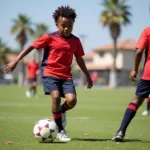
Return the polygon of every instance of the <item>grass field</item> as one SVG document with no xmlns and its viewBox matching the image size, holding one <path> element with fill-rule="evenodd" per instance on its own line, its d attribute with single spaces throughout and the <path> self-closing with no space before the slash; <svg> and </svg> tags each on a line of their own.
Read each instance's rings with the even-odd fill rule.
<svg viewBox="0 0 150 150">
<path fill-rule="evenodd" d="M 110 140 L 119 126 L 126 106 L 131 100 L 134 94 L 135 90 L 134 88 L 126 89 L 107 89 L 93 88 L 92 90 L 88 90 L 83 88 L 77 88 L 78 98 L 78 103 L 76 108 L 67 113 L 68 123 L 66 130 L 67 130 L 68 134 L 72 139 L 72 141 L 68 143 L 61 143 L 55 139 L 54 143 L 47 144 L 43 143 L 38 143 L 34 138 L 32 133 L 34 124 L 40 119 L 45 118 L 52 118 L 51 113 L 51 101 L 50 97 L 44 95 L 42 87 L 38 87 L 39 98 L 37 99 L 31 98 L 29 99 L 25 97 L 25 87 L 9 86 L 0 86 L 0 150 L 67 150 L 150 150 L 150 115 L 145 117 L 140 116 L 142 112 L 145 108 L 145 104 L 140 108 L 132 122 L 129 127 L 126 135 L 126 139 L 124 143 L 115 143 Z M 13 143 L 8 144 L 9 141 Z"/>
</svg>

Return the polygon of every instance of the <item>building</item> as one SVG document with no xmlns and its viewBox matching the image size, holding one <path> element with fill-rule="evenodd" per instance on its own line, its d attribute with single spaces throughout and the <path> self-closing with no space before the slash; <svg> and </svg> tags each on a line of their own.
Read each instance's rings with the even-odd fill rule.
<svg viewBox="0 0 150 150">
<path fill-rule="evenodd" d="M 85 61 L 87 68 L 89 71 L 91 73 L 95 71 L 98 72 L 99 80 L 100 81 L 98 81 L 100 85 L 109 85 L 110 77 L 110 72 L 113 66 L 113 60 L 114 62 L 113 55 L 113 44 L 109 44 L 107 45 L 101 46 L 93 49 L 92 51 L 88 53 L 83 57 Z M 116 58 L 117 79 L 117 85 L 120 86 L 126 86 L 134 84 L 129 80 L 129 74 L 133 66 L 134 58 L 136 51 L 135 47 L 136 43 L 136 41 L 132 40 L 124 40 L 122 41 L 118 41 L 117 46 L 117 50 L 118 50 Z M 78 70 L 79 70 L 79 68 L 76 64 L 75 68 Z M 141 66 L 144 66 L 142 65 L 144 61 L 142 60 Z M 140 66 L 140 70 L 142 70 L 141 68 Z"/>
</svg>

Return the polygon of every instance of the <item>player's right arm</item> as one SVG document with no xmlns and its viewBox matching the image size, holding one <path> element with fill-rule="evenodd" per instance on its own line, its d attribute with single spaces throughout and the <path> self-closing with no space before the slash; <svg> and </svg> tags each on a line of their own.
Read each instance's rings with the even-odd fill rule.
<svg viewBox="0 0 150 150">
<path fill-rule="evenodd" d="M 4 68 L 4 72 L 7 73 L 10 71 L 13 71 L 20 60 L 34 49 L 40 50 L 42 48 L 46 47 L 48 43 L 48 38 L 49 38 L 48 34 L 43 35 L 41 38 L 40 38 L 33 42 L 32 45 L 31 45 L 27 47 L 19 54 L 15 60 L 10 62 L 11 63 L 6 64 Z"/>
<path fill-rule="evenodd" d="M 32 45 L 31 45 L 27 47 L 22 51 L 21 52 L 17 57 L 16 59 L 5 65 L 4 70 L 5 73 L 7 73 L 14 70 L 19 61 L 25 56 L 32 51 L 35 47 Z"/>
</svg>

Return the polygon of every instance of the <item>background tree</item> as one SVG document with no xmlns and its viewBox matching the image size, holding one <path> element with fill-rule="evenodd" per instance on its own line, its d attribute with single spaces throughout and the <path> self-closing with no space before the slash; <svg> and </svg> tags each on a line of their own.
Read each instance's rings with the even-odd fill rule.
<svg viewBox="0 0 150 150">
<path fill-rule="evenodd" d="M 1 65 L 6 63 L 6 55 L 5 57 L 6 50 L 6 46 L 4 42 L 3 43 L 2 39 L 0 39 L 0 63 Z"/>
<path fill-rule="evenodd" d="M 0 77 L 3 77 L 3 73 L 4 75 L 3 71 L 4 73 L 3 68 L 6 63 L 8 63 L 7 58 L 7 56 L 6 55 L 11 53 L 15 53 L 15 51 L 13 51 L 3 42 L 1 38 L 0 39 Z"/>
<path fill-rule="evenodd" d="M 24 47 L 28 39 L 28 35 L 33 35 L 34 33 L 33 29 L 31 27 L 32 24 L 30 20 L 26 15 L 20 14 L 19 14 L 17 18 L 18 19 L 13 19 L 13 23 L 14 23 L 11 29 L 11 33 L 14 34 L 16 34 L 16 39 L 19 44 L 20 48 L 20 51 L 23 50 Z M 18 83 L 19 85 L 23 85 L 24 77 L 25 69 L 23 61 L 22 60 L 19 68 Z"/>
<path fill-rule="evenodd" d="M 103 4 L 104 9 L 101 13 L 100 18 L 101 23 L 105 28 L 105 26 L 109 28 L 110 34 L 112 38 L 114 47 L 113 56 L 114 60 L 113 67 L 110 74 L 110 81 L 109 85 L 112 87 L 116 87 L 117 72 L 116 71 L 116 65 L 117 47 L 117 41 L 119 36 L 121 32 L 121 25 L 125 25 L 130 24 L 130 20 L 129 18 L 131 15 L 130 11 L 129 13 L 130 6 L 129 6 L 126 4 L 127 0 L 103 0 L 102 6 Z"/>
</svg>

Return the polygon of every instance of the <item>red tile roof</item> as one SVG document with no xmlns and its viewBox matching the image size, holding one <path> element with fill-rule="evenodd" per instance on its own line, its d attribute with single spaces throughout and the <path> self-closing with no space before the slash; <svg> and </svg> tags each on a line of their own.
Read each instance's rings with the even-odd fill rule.
<svg viewBox="0 0 150 150">
<path fill-rule="evenodd" d="M 91 51 L 92 52 L 85 53 L 85 55 L 83 57 L 84 60 L 88 60 L 93 59 L 93 58 L 95 54 L 95 52 Z"/>
<path fill-rule="evenodd" d="M 117 49 L 120 50 L 135 50 L 135 48 L 137 41 L 133 40 L 124 40 L 122 41 L 118 41 L 117 44 Z M 113 44 L 114 43 L 110 44 L 98 47 L 92 50 L 95 52 L 102 51 L 112 51 L 113 49 Z"/>
</svg>

